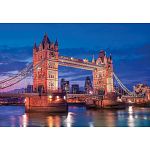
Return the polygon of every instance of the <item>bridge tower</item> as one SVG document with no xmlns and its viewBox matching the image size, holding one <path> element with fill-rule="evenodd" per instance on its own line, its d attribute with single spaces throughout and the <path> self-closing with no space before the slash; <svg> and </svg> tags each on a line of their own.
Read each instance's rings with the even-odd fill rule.
<svg viewBox="0 0 150 150">
<path fill-rule="evenodd" d="M 33 66 L 34 66 L 43 60 L 43 63 L 36 69 L 34 69 L 33 74 L 33 88 L 35 92 L 49 93 L 58 90 L 58 43 L 57 39 L 55 43 L 54 43 L 50 41 L 47 34 L 45 34 L 42 41 L 38 47 L 37 47 L 36 43 L 34 44 L 33 53 Z"/>
<path fill-rule="evenodd" d="M 106 55 L 106 52 L 102 50 L 100 52 L 97 60 L 92 60 L 92 62 L 98 65 L 105 65 L 101 68 L 97 68 L 93 70 L 93 89 L 95 94 L 101 93 L 101 92 L 106 94 L 114 91 L 113 86 L 113 66 L 111 54 L 108 58 Z"/>
</svg>

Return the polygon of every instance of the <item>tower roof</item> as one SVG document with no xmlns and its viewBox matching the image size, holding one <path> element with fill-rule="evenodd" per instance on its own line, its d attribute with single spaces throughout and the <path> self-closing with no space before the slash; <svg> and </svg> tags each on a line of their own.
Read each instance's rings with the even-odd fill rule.
<svg viewBox="0 0 150 150">
<path fill-rule="evenodd" d="M 102 62 L 104 61 L 105 53 L 104 49 L 103 51 L 102 49 L 99 54 L 99 58 L 101 58 Z"/>
<path fill-rule="evenodd" d="M 58 46 L 58 43 L 57 38 L 54 45 L 57 46 Z"/>
<path fill-rule="evenodd" d="M 47 43 L 50 44 L 50 41 L 46 32 L 45 34 L 42 41 L 43 44 Z"/>
<path fill-rule="evenodd" d="M 110 60 L 112 60 L 112 55 L 110 53 Z"/>
<path fill-rule="evenodd" d="M 94 56 L 93 54 L 92 62 L 94 63 L 95 61 Z"/>
<path fill-rule="evenodd" d="M 36 49 L 37 48 L 36 43 L 35 41 L 33 48 Z"/>
</svg>

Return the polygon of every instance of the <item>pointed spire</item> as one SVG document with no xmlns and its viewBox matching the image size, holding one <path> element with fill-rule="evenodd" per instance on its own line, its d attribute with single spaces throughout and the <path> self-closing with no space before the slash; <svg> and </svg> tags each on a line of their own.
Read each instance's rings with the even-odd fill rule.
<svg viewBox="0 0 150 150">
<path fill-rule="evenodd" d="M 58 46 L 58 43 L 57 38 L 54 45 L 57 46 Z"/>
<path fill-rule="evenodd" d="M 33 48 L 36 49 L 37 49 L 36 43 L 35 41 Z"/>
<path fill-rule="evenodd" d="M 99 58 L 100 58 L 103 63 L 104 61 L 104 59 L 106 55 L 106 52 L 103 50 L 102 49 L 99 53 Z"/>
<path fill-rule="evenodd" d="M 92 63 L 95 63 L 94 55 L 93 53 Z"/>
<path fill-rule="evenodd" d="M 112 60 L 112 56 L 110 52 L 110 60 Z"/>
<path fill-rule="evenodd" d="M 45 34 L 42 41 L 43 44 L 47 43 L 50 44 L 50 41 L 46 32 Z"/>
</svg>

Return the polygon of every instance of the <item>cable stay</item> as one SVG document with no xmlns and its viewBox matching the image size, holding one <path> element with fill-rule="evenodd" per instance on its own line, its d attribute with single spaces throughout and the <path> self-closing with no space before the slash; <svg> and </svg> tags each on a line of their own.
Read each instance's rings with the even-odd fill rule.
<svg viewBox="0 0 150 150">
<path fill-rule="evenodd" d="M 133 93 L 124 85 L 116 75 L 113 71 L 113 75 L 117 82 L 120 86 L 128 95 L 133 96 Z"/>
<path fill-rule="evenodd" d="M 27 77 L 31 75 L 32 75 L 33 70 L 36 69 L 42 65 L 45 60 L 44 58 L 43 60 L 39 62 L 39 63 L 34 66 L 33 65 L 31 62 L 26 68 L 21 71 L 16 75 L 12 77 L 10 77 L 1 81 L 0 82 L 0 89 L 4 89 L 12 86 L 18 83 Z"/>
</svg>

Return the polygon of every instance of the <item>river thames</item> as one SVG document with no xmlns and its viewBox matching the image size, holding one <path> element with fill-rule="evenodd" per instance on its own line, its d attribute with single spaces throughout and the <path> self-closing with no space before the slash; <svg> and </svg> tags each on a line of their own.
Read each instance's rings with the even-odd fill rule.
<svg viewBox="0 0 150 150">
<path fill-rule="evenodd" d="M 87 110 L 86 107 L 82 106 L 69 106 L 69 110 L 68 113 L 60 114 L 52 114 L 30 113 L 25 113 L 25 109 L 24 106 L 0 106 L 0 126 L 3 127 L 146 127 L 150 126 L 150 108 L 137 108 L 130 106 L 127 108 L 123 110 Z"/>
</svg>

